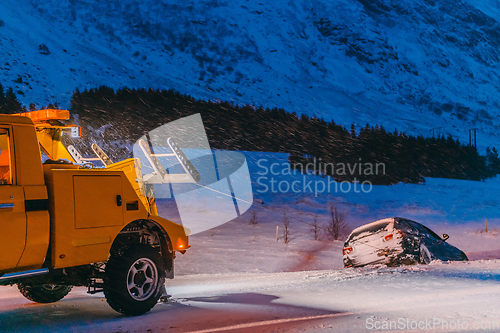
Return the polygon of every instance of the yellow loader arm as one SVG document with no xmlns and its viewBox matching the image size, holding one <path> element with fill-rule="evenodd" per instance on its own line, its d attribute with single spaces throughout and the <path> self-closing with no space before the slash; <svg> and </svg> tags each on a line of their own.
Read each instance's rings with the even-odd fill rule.
<svg viewBox="0 0 500 333">
<path fill-rule="evenodd" d="M 71 131 L 73 137 L 80 137 L 80 127 L 73 125 L 65 125 L 60 122 L 62 120 L 67 120 L 70 118 L 70 114 L 68 110 L 45 109 L 47 110 L 41 110 L 15 114 L 15 115 L 29 117 L 35 125 L 37 136 L 41 150 L 52 160 L 65 159 L 74 163 L 75 161 L 62 144 L 61 139 L 63 131 Z"/>
</svg>

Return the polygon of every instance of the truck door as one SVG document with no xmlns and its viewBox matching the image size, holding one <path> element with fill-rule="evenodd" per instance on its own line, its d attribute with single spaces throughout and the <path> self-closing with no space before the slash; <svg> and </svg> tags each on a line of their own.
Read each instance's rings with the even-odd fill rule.
<svg viewBox="0 0 500 333">
<path fill-rule="evenodd" d="M 26 229 L 26 218 L 24 202 L 24 194 L 23 187 L 15 185 L 15 173 L 14 156 L 12 136 L 12 129 L 6 126 L 0 125 L 0 272 L 14 269 L 19 261 L 25 247 Z"/>
</svg>

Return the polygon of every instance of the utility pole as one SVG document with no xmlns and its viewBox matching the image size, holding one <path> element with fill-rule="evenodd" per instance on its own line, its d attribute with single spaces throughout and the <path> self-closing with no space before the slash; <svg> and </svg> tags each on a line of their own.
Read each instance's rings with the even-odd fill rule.
<svg viewBox="0 0 500 333">
<path fill-rule="evenodd" d="M 472 135 L 474 139 L 474 146 L 477 150 L 477 128 L 472 128 L 474 129 L 469 129 L 469 146 L 472 146 Z"/>
<path fill-rule="evenodd" d="M 432 133 L 432 137 L 434 138 L 435 136 L 435 132 L 438 136 L 442 133 L 441 132 L 442 127 L 435 127 L 437 128 L 433 128 L 431 129 Z"/>
<path fill-rule="evenodd" d="M 474 145 L 477 150 L 477 142 L 476 138 L 477 140 L 476 132 L 477 128 L 474 128 Z"/>
</svg>

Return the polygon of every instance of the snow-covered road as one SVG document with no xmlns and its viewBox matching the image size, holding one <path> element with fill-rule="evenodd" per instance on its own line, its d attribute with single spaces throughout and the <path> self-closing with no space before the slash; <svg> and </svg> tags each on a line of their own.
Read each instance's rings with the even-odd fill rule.
<svg viewBox="0 0 500 333">
<path fill-rule="evenodd" d="M 386 325 L 394 331 L 413 331 L 417 328 L 435 332 L 499 331 L 500 313 L 497 306 L 500 295 L 500 260 L 488 261 L 440 263 L 423 266 L 392 268 L 388 267 L 281 273 L 224 274 L 190 275 L 177 277 L 168 283 L 168 290 L 172 297 L 168 304 L 159 304 L 145 316 L 128 318 L 117 314 L 108 307 L 102 295 L 96 296 L 87 295 L 84 288 L 75 288 L 68 297 L 58 303 L 44 305 L 36 304 L 22 298 L 15 287 L 0 287 L 0 330 L 8 332 L 85 332 L 89 331 L 108 332 L 231 332 L 288 332 L 305 331 L 360 332 L 373 331 Z"/>
</svg>

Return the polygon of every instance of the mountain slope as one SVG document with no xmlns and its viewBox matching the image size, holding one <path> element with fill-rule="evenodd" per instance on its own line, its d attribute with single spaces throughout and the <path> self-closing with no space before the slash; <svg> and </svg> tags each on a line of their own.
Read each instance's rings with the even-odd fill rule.
<svg viewBox="0 0 500 333">
<path fill-rule="evenodd" d="M 0 28 L 1 84 L 15 88 L 24 103 L 44 104 L 55 101 L 66 107 L 74 90 L 99 86 L 172 88 L 199 98 L 273 107 L 323 117 L 348 126 L 352 121 L 362 128 L 368 122 L 423 135 L 448 133 L 467 141 L 469 128 L 479 127 L 479 146 L 495 144 L 498 140 L 500 89 L 499 62 L 500 27 L 497 21 L 500 11 L 497 1 L 408 0 L 394 1 L 386 0 L 292 1 L 221 1 L 142 1 L 126 0 L 114 3 L 70 0 L 37 2 L 33 0 L 15 3 L 2 0 L 0 18 L 4 23 Z"/>
</svg>

